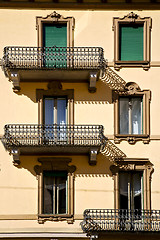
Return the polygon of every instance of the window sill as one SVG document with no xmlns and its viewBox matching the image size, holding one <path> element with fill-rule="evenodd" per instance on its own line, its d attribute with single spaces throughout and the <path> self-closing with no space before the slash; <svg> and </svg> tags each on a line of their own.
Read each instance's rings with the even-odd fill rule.
<svg viewBox="0 0 160 240">
<path fill-rule="evenodd" d="M 73 215 L 65 214 L 56 214 L 58 215 L 52 214 L 39 214 L 38 217 L 38 222 L 40 223 L 44 223 L 46 221 L 67 221 L 69 223 L 73 223 Z"/>
<path fill-rule="evenodd" d="M 150 139 L 148 134 L 128 134 L 130 135 L 126 134 L 116 134 L 114 138 L 114 142 L 118 144 L 122 141 L 124 141 L 122 140 L 128 141 L 129 144 L 134 144 L 138 141 L 143 141 L 144 144 L 148 144 L 150 140 Z"/>
<path fill-rule="evenodd" d="M 141 67 L 145 70 L 148 70 L 150 67 L 150 62 L 148 61 L 123 61 L 117 60 L 114 62 L 114 66 L 115 70 L 119 70 L 123 67 Z"/>
</svg>

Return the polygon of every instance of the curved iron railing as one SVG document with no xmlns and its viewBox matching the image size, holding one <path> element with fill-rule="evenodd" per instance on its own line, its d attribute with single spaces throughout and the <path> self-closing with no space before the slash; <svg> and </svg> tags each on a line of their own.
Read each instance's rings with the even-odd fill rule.
<svg viewBox="0 0 160 240">
<path fill-rule="evenodd" d="M 99 47 L 55 47 L 57 46 L 49 47 L 22 47 L 18 46 L 16 47 L 12 46 L 4 47 L 4 53 L 3 60 L 5 68 L 14 69 L 74 69 L 99 69 L 103 68 L 104 62 L 104 55 L 103 48 Z"/>
<path fill-rule="evenodd" d="M 31 124 L 12 124 L 8 125 L 5 125 L 4 129 L 5 131 L 2 141 L 5 147 L 9 149 L 13 147 L 30 146 L 47 146 L 51 145 L 52 146 L 57 145 L 68 146 L 72 145 L 73 146 L 100 146 L 102 141 L 103 129 L 103 125 L 71 125 L 59 124 L 61 125 L 55 124 L 51 125 Z"/>
<path fill-rule="evenodd" d="M 88 209 L 84 211 L 84 220 L 81 224 L 82 230 L 85 232 L 89 233 L 105 231 L 120 231 L 131 232 L 140 231 L 138 232 L 147 231 L 160 231 L 160 210 L 141 210 L 137 209 L 133 210 L 119 209 Z"/>
</svg>

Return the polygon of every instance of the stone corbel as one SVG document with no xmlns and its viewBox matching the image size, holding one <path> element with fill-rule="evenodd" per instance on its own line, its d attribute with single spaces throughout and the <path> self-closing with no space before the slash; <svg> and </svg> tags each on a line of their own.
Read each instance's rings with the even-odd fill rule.
<svg viewBox="0 0 160 240">
<path fill-rule="evenodd" d="M 11 72 L 9 78 L 10 82 L 11 80 L 13 84 L 13 91 L 16 92 L 20 91 L 20 81 L 19 74 L 16 72 Z"/>
<path fill-rule="evenodd" d="M 97 72 L 90 72 L 89 83 L 88 89 L 90 93 L 92 93 L 96 92 L 96 83 L 98 76 Z"/>
<path fill-rule="evenodd" d="M 13 149 L 12 148 L 11 153 L 13 157 L 13 165 L 15 166 L 19 166 L 20 164 L 20 154 L 19 150 L 15 149 Z"/>
<path fill-rule="evenodd" d="M 91 147 L 90 152 L 89 156 L 90 154 L 89 159 L 89 165 L 93 166 L 96 165 L 97 161 L 97 159 L 98 149 L 96 148 L 92 148 Z"/>
</svg>

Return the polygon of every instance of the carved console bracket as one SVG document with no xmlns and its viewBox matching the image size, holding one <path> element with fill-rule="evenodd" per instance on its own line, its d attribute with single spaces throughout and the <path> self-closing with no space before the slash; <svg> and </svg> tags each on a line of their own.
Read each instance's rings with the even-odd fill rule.
<svg viewBox="0 0 160 240">
<path fill-rule="evenodd" d="M 15 72 L 10 72 L 9 75 L 9 81 L 12 81 L 13 87 L 13 91 L 16 92 L 20 91 L 20 78 L 18 72 L 17 72 L 13 71 Z"/>
<path fill-rule="evenodd" d="M 13 149 L 12 148 L 11 153 L 13 157 L 13 165 L 15 166 L 19 166 L 20 164 L 20 154 L 19 150 L 15 149 Z"/>
<path fill-rule="evenodd" d="M 97 161 L 98 148 L 91 148 L 89 155 L 89 165 L 93 166 L 96 165 Z"/>
<path fill-rule="evenodd" d="M 89 82 L 88 91 L 91 93 L 95 93 L 96 91 L 96 81 L 98 80 L 98 76 L 97 72 L 90 72 Z"/>
</svg>

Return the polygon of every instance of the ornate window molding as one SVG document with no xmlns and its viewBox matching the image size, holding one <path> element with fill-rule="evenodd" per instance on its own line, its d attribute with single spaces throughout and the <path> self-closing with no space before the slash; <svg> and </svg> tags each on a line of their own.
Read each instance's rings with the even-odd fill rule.
<svg viewBox="0 0 160 240">
<path fill-rule="evenodd" d="M 73 32 L 75 24 L 75 19 L 72 17 L 64 17 L 56 12 L 55 10 L 54 12 L 49 15 L 48 15 L 45 17 L 37 16 L 36 19 L 36 28 L 38 31 L 38 47 L 43 47 L 43 24 L 48 23 L 55 23 L 53 22 L 60 24 L 67 24 L 67 47 L 73 47 Z"/>
<path fill-rule="evenodd" d="M 41 163 L 41 165 L 36 165 L 34 168 L 35 171 L 38 179 L 38 219 L 39 223 L 43 223 L 47 220 L 54 221 L 58 221 L 67 220 L 68 223 L 73 223 L 74 207 L 74 173 L 76 169 L 77 168 L 73 165 L 70 166 L 69 164 L 72 160 L 69 158 L 45 157 L 47 158 L 43 157 L 38 159 L 39 163 Z M 67 171 L 67 213 L 65 214 L 44 214 L 43 211 L 43 206 L 44 202 L 43 199 L 43 190 L 44 186 L 43 185 L 43 172 L 47 170 L 54 171 Z"/>
<path fill-rule="evenodd" d="M 146 210 L 151 210 L 151 177 L 154 170 L 153 167 L 152 163 L 148 160 L 150 159 L 142 158 L 124 158 L 124 159 L 119 161 L 119 160 L 116 161 L 116 165 L 112 165 L 110 168 L 111 171 L 113 175 L 114 181 L 114 204 L 115 209 L 119 209 L 120 204 L 119 201 L 119 173 L 123 171 L 123 172 L 127 171 L 132 172 L 132 171 L 136 172 L 141 171 L 143 174 L 143 199 L 143 208 Z"/>
<path fill-rule="evenodd" d="M 71 89 L 62 90 L 62 86 L 60 82 L 58 81 L 53 81 L 48 84 L 48 90 L 41 89 L 37 89 L 36 92 L 36 99 L 38 103 L 39 114 L 38 121 L 39 124 L 43 124 L 44 119 L 43 118 L 43 103 L 44 97 L 58 97 L 58 96 L 62 97 L 66 97 L 68 101 L 68 124 L 74 124 L 74 91 L 75 90 Z"/>
<path fill-rule="evenodd" d="M 127 140 L 130 144 L 134 144 L 135 142 L 140 140 L 144 143 L 149 143 L 150 137 L 150 106 L 151 94 L 150 90 L 141 90 L 139 86 L 135 83 L 134 82 L 130 82 L 125 85 L 125 86 L 123 91 L 113 91 L 114 111 L 114 139 L 115 143 L 119 143 L 123 140 Z M 127 97 L 125 98 L 134 97 L 141 97 L 143 102 L 142 107 L 142 111 L 143 117 L 141 117 L 142 125 L 142 134 L 120 134 L 120 106 L 120 98 L 123 97 Z"/>
<path fill-rule="evenodd" d="M 152 25 L 151 19 L 150 17 L 146 17 L 142 18 L 138 15 L 132 12 L 122 18 L 116 17 L 113 18 L 114 43 L 114 66 L 116 70 L 118 70 L 123 67 L 143 67 L 144 70 L 148 70 L 148 69 L 150 66 L 150 32 Z M 135 27 L 136 26 L 140 25 L 143 26 L 143 61 L 121 61 L 120 56 L 120 27 L 122 24 L 128 26 L 132 26 L 133 23 Z"/>
</svg>

